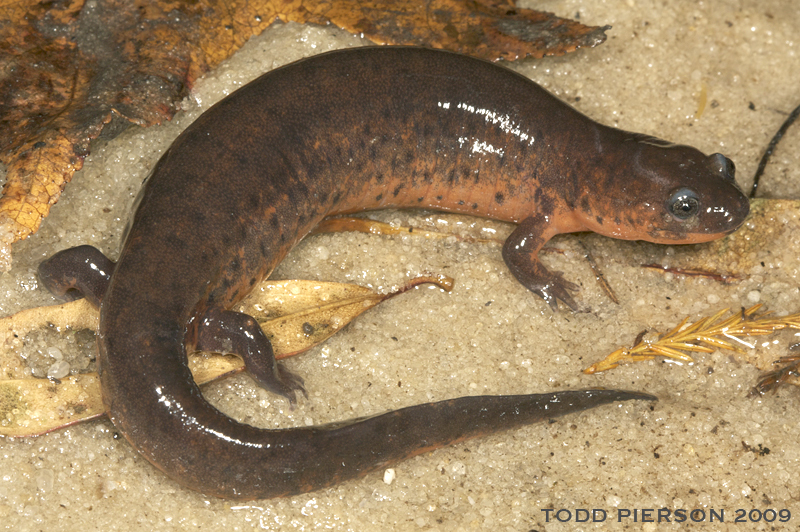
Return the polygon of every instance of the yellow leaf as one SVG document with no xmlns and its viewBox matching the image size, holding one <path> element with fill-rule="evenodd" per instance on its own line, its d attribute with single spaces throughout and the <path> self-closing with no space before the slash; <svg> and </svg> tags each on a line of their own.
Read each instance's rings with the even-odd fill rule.
<svg viewBox="0 0 800 532">
<path fill-rule="evenodd" d="M 267 281 L 255 290 L 241 305 L 255 317 L 272 342 L 276 358 L 283 358 L 303 352 L 325 340 L 360 314 L 387 299 L 425 283 L 433 283 L 446 290 L 452 289 L 452 280 L 444 275 L 414 278 L 407 285 L 387 294 L 379 294 L 369 289 L 353 285 L 314 281 Z M 56 380 L 29 378 L 0 380 L 0 436 L 31 436 L 97 417 L 105 413 L 97 373 L 87 373 Z M 37 329 L 61 331 L 97 328 L 98 312 L 83 299 L 60 305 L 30 309 L 0 320 L 0 331 L 7 337 L 22 337 Z M 194 353 L 189 355 L 188 363 L 197 383 L 202 384 L 243 369 L 243 363 L 239 357 L 214 354 Z M 8 359 L 10 342 L 6 341 L 1 355 Z"/>
</svg>

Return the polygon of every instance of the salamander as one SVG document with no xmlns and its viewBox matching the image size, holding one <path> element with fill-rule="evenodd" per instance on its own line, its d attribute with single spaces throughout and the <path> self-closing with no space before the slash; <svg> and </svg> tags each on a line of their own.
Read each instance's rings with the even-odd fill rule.
<svg viewBox="0 0 800 532">
<path fill-rule="evenodd" d="M 238 354 L 259 385 L 294 402 L 303 391 L 303 380 L 276 363 L 269 341 L 251 316 L 229 310 L 274 269 L 290 249 L 326 216 L 389 207 L 424 207 L 519 223 L 502 248 L 503 259 L 519 282 L 555 308 L 559 301 L 574 309 L 573 284 L 541 265 L 537 256 L 544 243 L 558 233 L 592 231 L 615 238 L 678 244 L 711 241 L 736 230 L 748 213 L 749 203 L 734 181 L 734 164 L 726 157 L 597 124 L 526 78 L 502 66 L 448 52 L 396 46 L 337 51 L 308 58 L 269 72 L 214 105 L 181 134 L 161 158 L 144 185 L 116 264 L 88 245 L 59 252 L 39 266 L 41 282 L 56 295 L 71 298 L 84 296 L 100 308 L 98 365 L 104 403 L 114 425 L 144 457 L 179 483 L 211 496 L 246 499 L 292 495 L 325 487 L 450 443 L 614 401 L 654 398 L 646 394 L 612 390 L 588 390 L 535 395 L 465 397 L 335 424 L 282 430 L 259 429 L 234 421 L 206 403 L 187 366 L 187 351 L 203 350 Z"/>
</svg>

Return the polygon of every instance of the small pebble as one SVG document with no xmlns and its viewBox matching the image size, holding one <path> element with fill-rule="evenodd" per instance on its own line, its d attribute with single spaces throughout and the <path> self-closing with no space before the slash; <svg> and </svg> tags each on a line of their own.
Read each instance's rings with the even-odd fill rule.
<svg viewBox="0 0 800 532">
<path fill-rule="evenodd" d="M 67 362 L 62 360 L 51 365 L 48 369 L 47 373 L 47 377 L 53 379 L 60 379 L 65 377 L 69 375 L 70 371 L 70 364 Z"/>
</svg>

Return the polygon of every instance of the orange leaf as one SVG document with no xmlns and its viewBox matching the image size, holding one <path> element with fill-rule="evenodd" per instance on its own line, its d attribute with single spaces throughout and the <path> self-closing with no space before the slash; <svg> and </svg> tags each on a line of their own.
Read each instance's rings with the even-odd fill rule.
<svg viewBox="0 0 800 532">
<path fill-rule="evenodd" d="M 197 78 L 236 51 L 252 36 L 257 35 L 276 20 L 334 24 L 379 43 L 422 45 L 453 50 L 493 59 L 564 54 L 582 46 L 593 46 L 605 40 L 604 28 L 592 28 L 545 13 L 517 8 L 511 0 L 434 0 L 421 9 L 417 0 L 330 1 L 268 0 L 200 0 L 193 2 L 142 0 L 66 0 L 62 2 L 0 1 L 0 70 L 14 75 L 0 76 L 0 161 L 9 167 L 0 204 L 0 271 L 11 267 L 10 244 L 35 232 L 89 152 L 89 143 L 102 133 L 111 139 L 129 123 L 147 127 L 171 118 Z"/>
</svg>

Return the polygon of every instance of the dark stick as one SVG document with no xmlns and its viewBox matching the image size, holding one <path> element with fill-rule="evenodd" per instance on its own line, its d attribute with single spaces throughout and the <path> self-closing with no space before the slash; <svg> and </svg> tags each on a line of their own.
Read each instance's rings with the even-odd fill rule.
<svg viewBox="0 0 800 532">
<path fill-rule="evenodd" d="M 755 198 L 760 179 L 771 156 L 778 143 L 782 138 L 788 129 L 800 115 L 800 105 L 791 112 L 778 131 L 774 136 L 767 147 L 762 157 L 754 177 L 754 179 L 750 195 L 750 198 Z"/>
</svg>

